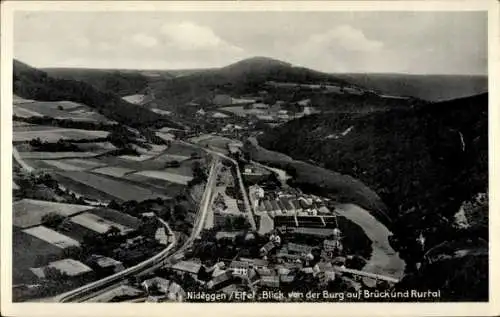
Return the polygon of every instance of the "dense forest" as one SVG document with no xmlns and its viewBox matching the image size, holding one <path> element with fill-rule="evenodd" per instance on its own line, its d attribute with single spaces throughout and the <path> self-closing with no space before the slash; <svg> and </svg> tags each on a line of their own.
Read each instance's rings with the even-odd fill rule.
<svg viewBox="0 0 500 317">
<path fill-rule="evenodd" d="M 141 93 L 147 88 L 149 80 L 147 76 L 142 75 L 139 71 L 124 71 L 116 70 L 86 69 L 64 68 L 50 68 L 46 69 L 43 69 L 50 77 L 80 81 L 90 84 L 100 91 L 110 91 L 120 96 L 124 96 Z"/>
<path fill-rule="evenodd" d="M 420 233 L 425 235 L 429 247 L 454 238 L 455 233 L 451 223 L 463 202 L 473 199 L 475 194 L 488 192 L 488 93 L 477 96 L 438 103 L 433 103 L 412 108 L 365 114 L 345 114 L 315 115 L 292 121 L 259 137 L 259 143 L 266 148 L 284 153 L 298 160 L 311 160 L 328 169 L 355 177 L 375 191 L 386 205 L 392 222 L 390 226 L 394 234 L 393 242 L 407 262 L 410 272 L 415 264 L 421 261 L 422 252 L 414 242 Z M 488 239 L 488 231 L 484 226 L 460 233 L 472 239 Z M 464 272 L 465 268 L 456 274 L 470 274 L 468 281 L 472 280 L 478 270 Z M 484 287 L 485 280 L 481 278 L 479 283 Z"/>
<path fill-rule="evenodd" d="M 67 79 L 62 79 L 50 77 L 44 72 L 31 67 L 14 59 L 13 89 L 15 94 L 24 98 L 46 101 L 58 101 L 65 100 L 79 102 L 95 109 L 101 114 L 120 123 L 135 127 L 141 127 L 145 126 L 154 127 L 162 127 L 167 126 L 178 128 L 180 127 L 169 119 L 144 108 L 128 103 L 113 92 L 98 90 L 91 85 L 83 82 Z"/>
</svg>

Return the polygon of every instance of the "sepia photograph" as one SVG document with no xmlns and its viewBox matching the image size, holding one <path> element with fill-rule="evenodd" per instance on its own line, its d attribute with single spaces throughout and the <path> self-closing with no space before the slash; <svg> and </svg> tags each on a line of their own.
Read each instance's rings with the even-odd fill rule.
<svg viewBox="0 0 500 317">
<path fill-rule="evenodd" d="M 95 10 L 45 8 L 41 10 L 11 10 L 11 57 L 7 61 L 11 86 L 2 85 L 2 94 L 13 94 L 8 105 L 2 100 L 2 132 L 9 119 L 11 153 L 1 155 L 12 160 L 9 170 L 2 169 L 2 185 L 7 180 L 11 202 L 2 199 L 2 235 L 8 233 L 9 250 L 1 249 L 10 259 L 8 281 L 11 303 L 213 303 L 488 303 L 491 298 L 490 184 L 489 85 L 488 6 L 480 10 L 373 10 L 276 9 L 227 3 L 219 7 L 155 10 L 146 8 L 126 10 L 116 6 Z"/>
</svg>

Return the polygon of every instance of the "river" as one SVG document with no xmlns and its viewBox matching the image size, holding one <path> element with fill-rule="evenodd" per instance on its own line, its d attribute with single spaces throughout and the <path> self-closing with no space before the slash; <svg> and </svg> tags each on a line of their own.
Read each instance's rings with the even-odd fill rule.
<svg viewBox="0 0 500 317">
<path fill-rule="evenodd" d="M 336 207 L 336 212 L 340 215 L 346 218 L 361 227 L 372 243 L 372 252 L 368 261 L 362 269 L 362 271 L 389 276 L 398 279 L 403 278 L 405 267 L 405 262 L 400 258 L 398 253 L 391 246 L 388 237 L 392 234 L 387 227 L 370 214 L 368 211 L 354 204 L 343 204 Z"/>
</svg>

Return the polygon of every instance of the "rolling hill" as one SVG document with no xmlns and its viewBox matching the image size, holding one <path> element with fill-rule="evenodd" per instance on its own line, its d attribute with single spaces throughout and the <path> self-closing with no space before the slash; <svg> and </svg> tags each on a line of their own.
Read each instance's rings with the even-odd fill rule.
<svg viewBox="0 0 500 317">
<path fill-rule="evenodd" d="M 136 106 L 125 101 L 116 94 L 109 91 L 102 91 L 87 83 L 70 79 L 64 79 L 51 77 L 45 72 L 32 67 L 14 59 L 13 70 L 13 84 L 14 94 L 23 98 L 44 101 L 59 101 L 64 100 L 78 102 L 95 109 L 101 114 L 115 121 L 134 127 L 156 127 L 158 128 L 166 126 L 179 128 L 179 125 L 167 118 L 153 112 L 148 109 Z"/>
<path fill-rule="evenodd" d="M 262 57 L 255 57 L 240 61 L 222 68 L 216 68 L 197 72 L 183 76 L 169 79 L 163 82 L 159 82 L 153 87 L 156 97 L 168 103 L 183 103 L 188 102 L 194 99 L 206 98 L 210 98 L 217 93 L 226 93 L 234 95 L 249 94 L 255 94 L 265 88 L 265 83 L 269 81 L 299 83 L 306 84 L 317 83 L 348 84 L 347 82 L 332 75 L 300 67 L 295 67 L 288 63 L 273 59 Z"/>
<path fill-rule="evenodd" d="M 410 96 L 421 99 L 431 101 L 441 101 L 465 97 L 483 93 L 488 91 L 488 80 L 487 76 L 462 75 L 422 75 L 400 74 L 334 74 L 338 77 L 355 84 L 373 89 L 387 94 L 401 96 Z"/>
</svg>

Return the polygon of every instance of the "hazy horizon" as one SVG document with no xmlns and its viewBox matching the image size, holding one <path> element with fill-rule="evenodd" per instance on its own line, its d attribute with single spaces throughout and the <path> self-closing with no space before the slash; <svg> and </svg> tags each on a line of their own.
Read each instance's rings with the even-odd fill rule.
<svg viewBox="0 0 500 317">
<path fill-rule="evenodd" d="M 218 68 L 255 56 L 269 57 L 326 73 L 356 74 L 453 75 L 468 75 L 487 76 L 487 16 L 484 12 L 248 12 L 123 12 L 16 12 L 14 22 L 14 55 L 16 59 L 37 68 L 71 68 L 158 71 L 167 71 Z"/>
</svg>

